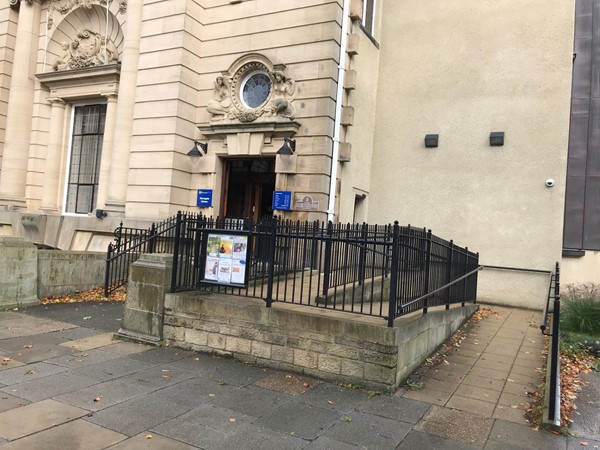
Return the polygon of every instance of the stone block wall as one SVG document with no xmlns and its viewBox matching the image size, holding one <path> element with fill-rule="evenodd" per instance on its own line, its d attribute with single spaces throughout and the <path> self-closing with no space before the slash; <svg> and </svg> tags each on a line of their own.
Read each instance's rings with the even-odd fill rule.
<svg viewBox="0 0 600 450">
<path fill-rule="evenodd" d="M 38 251 L 36 247 L 24 238 L 14 237 L 0 237 L 0 310 L 9 308 L 31 306 L 39 303 L 37 296 L 37 263 Z"/>
<path fill-rule="evenodd" d="M 106 254 L 97 252 L 80 252 L 49 250 L 39 250 L 38 255 L 38 276 L 37 295 L 41 297 L 64 294 L 77 291 L 82 291 L 98 287 L 103 285 L 106 265 Z"/>
<path fill-rule="evenodd" d="M 185 294 L 166 294 L 163 337 L 168 344 L 183 348 L 229 356 L 248 363 L 301 373 L 330 381 L 358 384 L 391 393 L 401 384 L 407 375 L 461 325 L 477 307 L 473 305 L 431 312 L 427 314 L 399 320 L 394 328 L 388 328 L 383 319 L 359 318 L 343 314 L 279 304 L 267 309 L 261 300 L 213 294 L 187 293 Z"/>
</svg>

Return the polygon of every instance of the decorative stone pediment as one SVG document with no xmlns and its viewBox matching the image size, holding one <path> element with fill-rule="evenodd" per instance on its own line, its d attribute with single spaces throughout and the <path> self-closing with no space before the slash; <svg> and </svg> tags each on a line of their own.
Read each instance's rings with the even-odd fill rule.
<svg viewBox="0 0 600 450">
<path fill-rule="evenodd" d="M 111 65 L 119 62 L 124 39 L 122 29 L 118 20 L 112 13 L 107 14 L 105 8 L 97 4 L 92 4 L 89 9 L 82 6 L 69 13 L 60 23 L 49 39 L 47 47 L 45 72 L 59 72 L 106 65 Z"/>
<path fill-rule="evenodd" d="M 296 88 L 295 81 L 284 73 L 285 65 L 273 65 L 268 59 L 261 55 L 248 55 L 236 61 L 229 71 L 224 72 L 215 79 L 213 94 L 207 105 L 207 110 L 210 115 L 210 124 L 219 127 L 230 127 L 236 124 L 258 122 L 262 123 L 267 122 L 292 121 L 295 116 L 295 108 L 293 102 Z"/>
</svg>

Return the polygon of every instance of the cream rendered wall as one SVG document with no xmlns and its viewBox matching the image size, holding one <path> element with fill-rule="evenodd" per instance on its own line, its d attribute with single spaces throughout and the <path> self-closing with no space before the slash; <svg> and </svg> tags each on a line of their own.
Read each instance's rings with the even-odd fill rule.
<svg viewBox="0 0 600 450">
<path fill-rule="evenodd" d="M 348 92 L 347 105 L 354 108 L 354 120 L 352 126 L 346 126 L 345 141 L 352 144 L 351 161 L 340 164 L 340 185 L 338 221 L 342 223 L 351 223 L 355 221 L 361 221 L 361 217 L 354 217 L 355 199 L 356 195 L 365 195 L 363 206 L 367 214 L 370 198 L 371 174 L 376 116 L 377 82 L 379 76 L 380 52 L 377 44 L 372 42 L 356 21 L 352 27 L 352 33 L 359 36 L 358 54 L 351 58 L 347 68 L 356 71 L 356 88 Z M 381 7 L 382 1 L 378 1 L 375 17 L 378 26 L 375 27 L 375 40 L 380 33 L 382 13 Z M 366 214 L 362 219 L 366 219 Z"/>
<path fill-rule="evenodd" d="M 564 289 L 568 284 L 594 283 L 600 285 L 600 251 L 594 251 L 586 250 L 584 257 L 563 257 L 561 261 L 561 285 Z"/>
<path fill-rule="evenodd" d="M 372 179 L 369 220 L 376 224 L 398 219 L 403 223 L 432 228 L 434 233 L 481 253 L 481 263 L 550 270 L 561 255 L 573 40 L 574 1 L 542 2 L 531 0 L 487 2 L 472 0 L 456 2 L 408 0 L 384 3 Z M 511 304 L 523 303 L 539 309 L 547 292 L 522 298 L 519 289 L 503 292 L 505 276 L 488 271 L 480 277 L 479 299 Z M 422 141 L 426 133 L 440 133 L 440 148 L 426 149 Z M 506 136 L 504 147 L 489 147 L 490 131 L 504 131 Z M 556 179 L 556 186 L 549 189 L 544 185 L 547 178 Z M 545 283 L 524 281 L 523 287 L 536 285 L 535 291 Z"/>
</svg>

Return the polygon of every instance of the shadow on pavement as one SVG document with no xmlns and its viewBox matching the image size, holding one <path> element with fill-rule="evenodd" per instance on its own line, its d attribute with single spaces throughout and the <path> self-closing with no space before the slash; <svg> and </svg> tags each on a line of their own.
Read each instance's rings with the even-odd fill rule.
<svg viewBox="0 0 600 450">
<path fill-rule="evenodd" d="M 101 330 L 108 332 L 116 332 L 120 328 L 124 307 L 124 302 L 83 302 L 81 303 L 72 303 L 41 305 L 27 308 L 19 311 L 25 314 L 45 318 L 52 320 L 70 323 L 78 326 L 83 327 Z"/>
</svg>

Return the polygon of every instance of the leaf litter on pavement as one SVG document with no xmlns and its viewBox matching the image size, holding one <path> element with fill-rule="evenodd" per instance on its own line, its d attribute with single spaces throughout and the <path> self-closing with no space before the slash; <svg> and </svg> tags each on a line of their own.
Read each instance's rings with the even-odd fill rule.
<svg viewBox="0 0 600 450">
<path fill-rule="evenodd" d="M 124 302 L 126 299 L 126 286 L 121 286 L 111 293 L 110 293 L 108 297 L 104 296 L 104 287 L 100 287 L 84 291 L 78 291 L 62 295 L 42 297 L 40 300 L 43 305 L 53 304 L 70 303 L 95 302 Z"/>
</svg>

